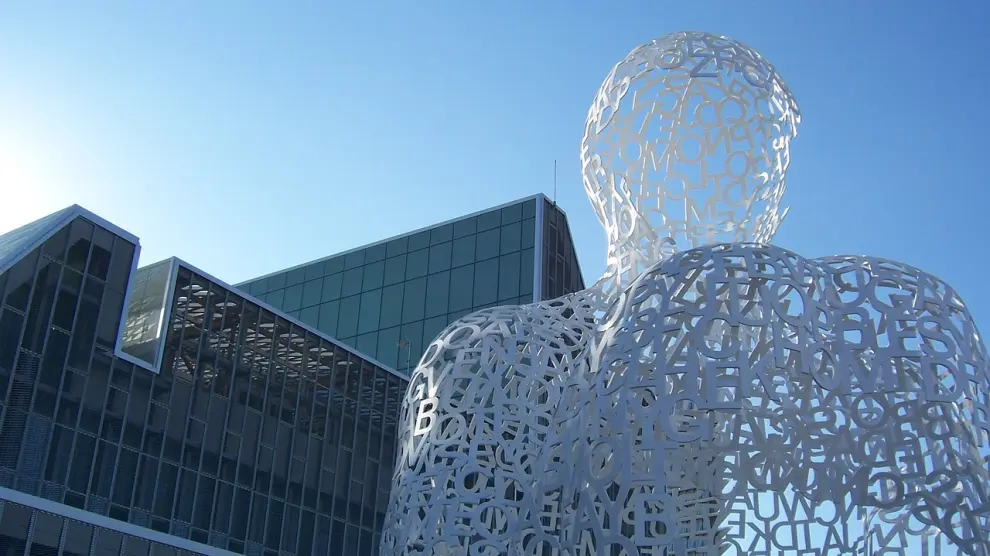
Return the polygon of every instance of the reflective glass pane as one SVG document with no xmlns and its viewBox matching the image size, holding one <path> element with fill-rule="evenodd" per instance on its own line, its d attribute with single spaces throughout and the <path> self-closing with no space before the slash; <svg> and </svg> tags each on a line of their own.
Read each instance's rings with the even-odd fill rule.
<svg viewBox="0 0 990 556">
<path fill-rule="evenodd" d="M 536 200 L 529 200 L 523 203 L 522 212 L 523 218 L 531 218 L 535 217 L 536 211 Z"/>
<path fill-rule="evenodd" d="M 376 289 L 362 294 L 360 304 L 360 315 L 357 333 L 362 334 L 367 333 L 378 329 L 381 309 L 382 293 L 382 289 Z M 374 353 L 374 349 L 372 351 L 366 353 Z"/>
<path fill-rule="evenodd" d="M 471 217 L 452 223 L 453 231 L 453 238 L 459 238 L 475 234 L 477 231 L 477 220 L 475 217 Z"/>
<path fill-rule="evenodd" d="M 499 255 L 499 248 L 500 230 L 497 228 L 482 232 L 477 235 L 476 256 L 476 260 L 480 261 L 492 258 Z"/>
<path fill-rule="evenodd" d="M 473 263 L 475 259 L 475 244 L 476 236 L 472 234 L 468 236 L 460 238 L 454 240 L 452 244 L 451 265 L 455 267 Z"/>
<path fill-rule="evenodd" d="M 375 262 L 383 260 L 386 256 L 386 244 L 382 243 L 365 248 L 365 264 L 369 264 Z"/>
<path fill-rule="evenodd" d="M 380 326 L 383 328 L 400 325 L 401 321 L 403 296 L 403 284 L 399 283 L 383 288 L 381 304 L 381 311 Z"/>
<path fill-rule="evenodd" d="M 386 256 L 389 258 L 407 253 L 408 237 L 401 237 L 390 241 L 386 245 Z"/>
<path fill-rule="evenodd" d="M 310 307 L 319 304 L 322 300 L 322 279 L 316 279 L 304 283 L 303 288 L 302 300 L 301 307 Z"/>
<path fill-rule="evenodd" d="M 516 204 L 506 207 L 501 210 L 501 222 L 503 226 L 507 224 L 520 221 L 522 218 L 522 209 L 523 205 L 521 204 Z"/>
<path fill-rule="evenodd" d="M 473 305 L 474 264 L 461 267 L 451 270 L 449 311 L 457 311 L 470 309 Z"/>
<path fill-rule="evenodd" d="M 283 301 L 280 308 L 287 312 L 295 311 L 301 308 L 303 288 L 303 284 L 300 283 L 286 288 Z"/>
<path fill-rule="evenodd" d="M 423 342 L 423 346 L 424 350 L 434 341 L 447 324 L 446 314 L 442 316 L 427 319 L 424 321 Z"/>
<path fill-rule="evenodd" d="M 499 260 L 498 298 L 500 301 L 510 300 L 519 296 L 521 279 L 520 274 L 520 253 L 516 252 L 507 255 L 503 255 Z"/>
<path fill-rule="evenodd" d="M 369 264 L 364 267 L 363 286 L 363 291 L 368 291 L 382 287 L 384 274 L 385 262 L 381 259 L 380 261 Z"/>
<path fill-rule="evenodd" d="M 356 340 L 355 346 L 358 351 L 373 357 L 377 350 L 377 343 L 378 333 L 375 332 L 363 334 L 358 336 Z"/>
<path fill-rule="evenodd" d="M 354 269 L 365 264 L 365 250 L 358 250 L 346 254 L 344 257 L 344 270 Z"/>
<path fill-rule="evenodd" d="M 479 232 L 499 227 L 501 224 L 501 215 L 499 210 L 489 212 L 478 215 L 478 230 Z"/>
<path fill-rule="evenodd" d="M 427 280 L 425 312 L 425 317 L 434 317 L 440 315 L 445 315 L 448 311 L 448 303 L 450 284 L 450 272 L 442 272 L 430 275 Z"/>
<path fill-rule="evenodd" d="M 284 288 L 286 285 L 286 273 L 281 273 L 268 277 L 269 285 L 269 291 Z"/>
<path fill-rule="evenodd" d="M 340 312 L 338 321 L 337 336 L 344 338 L 356 335 L 359 315 L 360 296 L 353 296 L 344 298 L 340 302 Z"/>
<path fill-rule="evenodd" d="M 532 295 L 533 291 L 534 251 L 531 247 L 520 252 L 520 295 Z"/>
<path fill-rule="evenodd" d="M 288 287 L 293 286 L 297 284 L 301 284 L 305 279 L 305 268 L 297 268 L 287 272 L 286 277 L 286 286 Z"/>
<path fill-rule="evenodd" d="M 427 281 L 425 277 L 407 281 L 404 289 L 402 319 L 404 323 L 422 319 L 424 315 L 424 311 Z"/>
<path fill-rule="evenodd" d="M 308 281 L 322 278 L 324 274 L 325 263 L 321 261 L 322 262 L 311 264 L 305 267 L 305 281 Z"/>
<path fill-rule="evenodd" d="M 429 272 L 430 274 L 447 270 L 451 267 L 452 245 L 450 241 L 432 246 L 429 250 Z"/>
<path fill-rule="evenodd" d="M 437 245 L 451 240 L 453 235 L 453 226 L 450 224 L 437 227 L 431 230 L 431 238 L 430 245 Z"/>
<path fill-rule="evenodd" d="M 334 300 L 340 297 L 342 286 L 342 279 L 343 275 L 338 273 L 325 277 L 322 283 L 322 293 L 321 298 L 323 302 Z"/>
<path fill-rule="evenodd" d="M 381 330 L 378 334 L 377 353 L 376 358 L 382 363 L 395 369 L 397 365 L 399 345 L 400 340 L 399 336 L 400 330 L 398 326 Z"/>
<path fill-rule="evenodd" d="M 386 285 L 396 284 L 405 280 L 406 255 L 403 254 L 398 256 L 387 259 L 385 263 L 384 276 L 383 284 Z"/>
<path fill-rule="evenodd" d="M 423 352 L 422 342 L 423 320 L 410 323 L 401 326 L 400 333 L 399 368 L 408 369 L 414 368 Z"/>
<path fill-rule="evenodd" d="M 363 267 L 359 267 L 344 271 L 343 278 L 341 296 L 344 297 L 350 296 L 361 292 L 362 288 L 363 272 Z"/>
<path fill-rule="evenodd" d="M 475 265 L 474 296 L 473 302 L 475 307 L 479 307 L 497 301 L 499 260 L 497 258 L 480 262 Z"/>
<path fill-rule="evenodd" d="M 411 252 L 407 255 L 406 276 L 407 280 L 421 277 L 426 275 L 428 271 L 429 257 L 429 249 L 422 249 L 420 250 Z"/>
<path fill-rule="evenodd" d="M 430 230 L 425 230 L 410 236 L 409 235 L 408 250 L 413 251 L 428 247 L 430 242 Z"/>
<path fill-rule="evenodd" d="M 320 305 L 313 305 L 315 306 L 308 307 L 302 310 L 299 317 L 302 322 L 308 325 L 318 329 L 319 320 L 321 309 Z"/>
<path fill-rule="evenodd" d="M 522 223 L 517 222 L 501 227 L 500 247 L 500 253 L 505 254 L 518 251 L 521 246 Z"/>
<path fill-rule="evenodd" d="M 341 272 L 344 270 L 344 257 L 335 257 L 324 262 L 324 274 L 328 275 Z"/>
<path fill-rule="evenodd" d="M 527 219 L 522 222 L 521 239 L 521 247 L 522 249 L 534 247 L 536 226 L 535 223 L 535 219 Z"/>
</svg>

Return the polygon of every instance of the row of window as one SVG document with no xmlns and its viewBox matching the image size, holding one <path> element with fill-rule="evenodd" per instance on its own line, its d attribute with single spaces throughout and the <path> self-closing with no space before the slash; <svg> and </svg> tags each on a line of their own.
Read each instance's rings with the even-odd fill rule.
<svg viewBox="0 0 990 556">
<path fill-rule="evenodd" d="M 28 278 L 28 314 L 5 308 L 0 324 L 6 322 L 13 344 L 6 372 L 0 369 L 0 384 L 10 391 L 0 409 L 0 481 L 30 493 L 45 495 L 78 507 L 187 538 L 241 551 L 253 546 L 277 554 L 300 553 L 317 537 L 317 554 L 340 549 L 350 537 L 371 538 L 380 527 L 387 502 L 398 398 L 405 382 L 181 267 L 178 275 L 161 374 L 154 375 L 112 358 L 112 342 L 100 349 L 87 322 L 118 322 L 121 307 L 73 301 L 77 314 L 59 327 L 30 325 L 53 313 L 49 299 L 65 280 L 48 280 L 75 271 L 42 257 Z M 37 344 L 18 346 L 17 338 L 32 338 L 27 329 L 37 330 Z M 370 555 L 374 542 L 353 541 L 352 547 Z M 329 528 L 334 515 L 342 528 L 331 541 Z M 89 336 L 76 352 L 70 347 Z M 327 531 L 320 542 L 320 522 Z"/>
<path fill-rule="evenodd" d="M 498 303 L 513 302 L 518 298 L 531 296 L 533 289 L 533 250 L 527 250 L 461 268 L 365 291 L 339 299 L 322 300 L 320 281 L 314 281 L 299 289 L 291 298 L 282 295 L 282 290 L 268 294 L 262 299 L 273 306 L 291 314 L 299 310 L 300 319 L 332 337 L 348 337 L 402 324 Z"/>
<path fill-rule="evenodd" d="M 373 266 L 367 272 L 369 276 L 355 282 L 374 281 L 379 273 L 391 280 L 400 281 L 533 247 L 535 231 L 535 201 L 529 201 L 437 227 L 358 250 L 336 257 L 244 284 L 242 288 L 253 295 L 259 295 L 339 273 L 356 270 L 364 266 Z M 407 258 L 403 263 L 391 262 L 386 270 L 386 259 Z M 380 271 L 376 263 L 382 263 Z"/>
</svg>

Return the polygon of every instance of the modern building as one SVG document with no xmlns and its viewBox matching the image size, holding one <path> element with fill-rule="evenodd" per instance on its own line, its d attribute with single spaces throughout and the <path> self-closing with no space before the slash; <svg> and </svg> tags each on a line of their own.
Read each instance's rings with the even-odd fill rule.
<svg viewBox="0 0 990 556">
<path fill-rule="evenodd" d="M 245 291 L 324 333 L 406 375 L 417 362 L 428 345 L 445 326 L 470 312 L 499 305 L 522 304 L 553 298 L 585 288 L 566 217 L 559 207 L 540 194 L 273 273 L 238 285 Z"/>
<path fill-rule="evenodd" d="M 246 554 L 254 556 L 376 554 L 392 476 L 398 403 L 407 382 L 395 370 L 175 258 L 137 270 L 139 239 L 76 205 L 0 237 L 0 556 L 68 555 L 147 556 Z M 353 254 L 341 272 L 374 264 L 367 255 L 355 266 Z"/>
</svg>

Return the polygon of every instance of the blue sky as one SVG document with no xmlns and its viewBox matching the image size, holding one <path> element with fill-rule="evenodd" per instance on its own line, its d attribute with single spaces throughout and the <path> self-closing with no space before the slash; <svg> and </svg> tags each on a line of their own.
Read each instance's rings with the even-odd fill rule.
<svg viewBox="0 0 990 556">
<path fill-rule="evenodd" d="M 553 160 L 558 160 L 558 200 L 570 217 L 587 280 L 593 280 L 604 267 L 604 236 L 586 201 L 580 181 L 578 150 L 588 105 L 611 65 L 640 43 L 676 30 L 704 30 L 737 37 L 767 55 L 790 85 L 802 107 L 804 123 L 794 147 L 787 200 L 792 209 L 775 242 L 806 255 L 870 254 L 903 260 L 945 278 L 960 291 L 983 323 L 990 321 L 990 290 L 982 286 L 986 232 L 988 132 L 986 42 L 987 3 L 978 1 L 696 2 L 467 1 L 287 2 L 2 2 L 0 13 L 0 231 L 77 202 L 140 236 L 146 263 L 175 254 L 231 283 L 537 192 L 553 193 Z"/>
</svg>

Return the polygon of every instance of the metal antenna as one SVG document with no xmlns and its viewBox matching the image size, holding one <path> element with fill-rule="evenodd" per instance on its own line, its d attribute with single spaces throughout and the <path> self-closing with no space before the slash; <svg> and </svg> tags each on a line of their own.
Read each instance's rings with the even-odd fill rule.
<svg viewBox="0 0 990 556">
<path fill-rule="evenodd" d="M 556 205 L 557 180 L 557 162 L 555 158 L 554 163 L 554 168 L 553 191 L 553 203 L 555 207 Z"/>
</svg>

